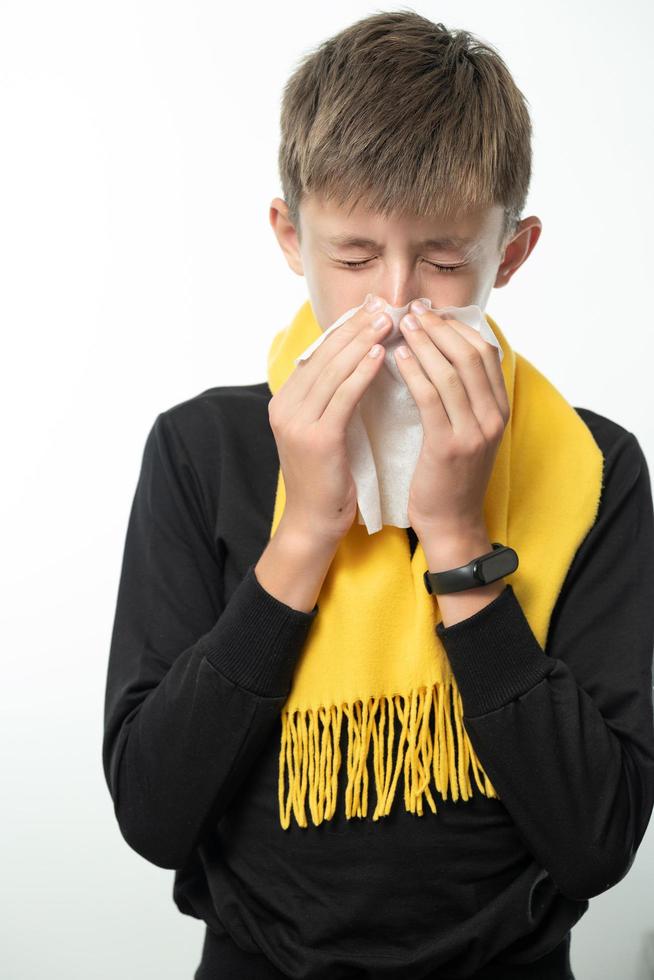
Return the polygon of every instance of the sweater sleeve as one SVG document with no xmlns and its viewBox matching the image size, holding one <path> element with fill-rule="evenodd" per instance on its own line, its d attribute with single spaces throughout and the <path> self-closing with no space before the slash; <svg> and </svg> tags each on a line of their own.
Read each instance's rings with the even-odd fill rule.
<svg viewBox="0 0 654 980">
<path fill-rule="evenodd" d="M 175 426 L 174 408 L 158 415 L 146 439 L 139 476 L 128 521 L 107 670 L 102 751 L 103 768 L 120 831 L 130 847 L 155 865 L 170 869 L 183 867 L 203 833 L 221 818 L 272 731 L 290 689 L 292 673 L 318 606 L 310 612 L 297 610 L 276 599 L 261 586 L 251 565 L 226 604 L 223 600 L 223 561 L 211 532 L 211 521 L 197 476 Z"/>
<path fill-rule="evenodd" d="M 596 521 L 577 551 L 552 614 L 545 652 L 535 637 L 511 584 L 481 611 L 449 627 L 436 626 L 450 661 L 462 699 L 465 727 L 480 761 L 529 850 L 565 896 L 584 901 L 611 888 L 627 874 L 647 827 L 654 803 L 654 731 L 652 705 L 652 654 L 654 646 L 654 592 L 651 557 L 654 552 L 654 511 L 647 463 L 636 437 L 625 430 L 618 440 L 605 471 L 605 484 Z"/>
</svg>

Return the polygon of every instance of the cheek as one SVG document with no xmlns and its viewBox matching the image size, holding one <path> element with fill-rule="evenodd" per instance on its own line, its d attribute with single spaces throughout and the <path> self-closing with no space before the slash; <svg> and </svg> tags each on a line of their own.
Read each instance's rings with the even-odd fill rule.
<svg viewBox="0 0 654 980">
<path fill-rule="evenodd" d="M 435 272 L 430 277 L 429 282 L 423 281 L 425 285 L 425 295 L 431 299 L 432 307 L 453 306 L 481 305 L 479 300 L 485 293 L 483 277 L 477 269 L 452 274 Z"/>
<path fill-rule="evenodd" d="M 313 312 L 323 332 L 348 310 L 363 304 L 367 293 L 374 288 L 366 282 L 367 276 L 338 269 L 323 269 L 310 279 L 307 275 L 307 283 Z"/>
</svg>

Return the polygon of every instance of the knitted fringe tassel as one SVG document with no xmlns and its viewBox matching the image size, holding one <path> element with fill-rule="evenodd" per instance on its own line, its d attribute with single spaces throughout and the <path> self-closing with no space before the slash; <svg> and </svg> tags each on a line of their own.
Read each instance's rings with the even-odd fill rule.
<svg viewBox="0 0 654 980">
<path fill-rule="evenodd" d="M 423 794 L 434 814 L 438 811 L 428 784 L 433 773 L 435 786 L 445 801 L 450 790 L 453 800 L 468 800 L 472 795 L 470 765 L 480 793 L 499 799 L 476 755 L 463 724 L 463 707 L 460 695 L 451 683 L 413 690 L 407 695 L 384 696 L 314 711 L 282 711 L 282 733 L 279 763 L 279 809 L 281 826 L 289 828 L 291 805 L 297 822 L 302 827 L 308 826 L 305 810 L 308 778 L 309 807 L 314 825 L 333 817 L 337 802 L 338 774 L 341 762 L 340 739 L 343 711 L 348 717 L 347 782 L 345 804 L 346 817 L 366 817 L 368 810 L 368 773 L 367 758 L 372 734 L 374 753 L 373 762 L 377 803 L 371 819 L 376 820 L 390 812 L 403 762 L 405 809 L 423 816 Z M 394 766 L 393 751 L 395 710 L 402 726 Z M 450 710 L 454 706 L 457 754 Z M 434 709 L 433 739 L 429 721 L 432 705 Z M 285 798 L 285 769 L 289 773 L 289 788 Z M 388 727 L 385 754 L 383 744 L 388 711 Z"/>
</svg>

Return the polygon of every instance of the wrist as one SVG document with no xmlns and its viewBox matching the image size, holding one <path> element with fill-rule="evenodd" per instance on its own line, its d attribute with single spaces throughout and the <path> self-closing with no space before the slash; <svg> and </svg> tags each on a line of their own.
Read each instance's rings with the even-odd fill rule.
<svg viewBox="0 0 654 980">
<path fill-rule="evenodd" d="M 466 565 L 476 558 L 492 552 L 493 545 L 485 528 L 469 529 L 452 536 L 429 534 L 420 539 L 425 555 L 429 572 L 446 571 Z M 465 590 L 435 596 L 439 609 L 443 626 L 447 628 L 472 616 L 498 597 L 506 587 L 505 577 L 492 582 L 475 586 Z"/>
<path fill-rule="evenodd" d="M 416 531 L 425 555 L 429 572 L 435 572 L 444 571 L 464 565 L 474 559 L 493 550 L 492 543 L 489 537 L 487 529 L 483 528 L 469 528 L 453 534 L 450 530 L 446 533 L 438 532 L 433 529 L 421 534 Z"/>
<path fill-rule="evenodd" d="M 315 528 L 283 514 L 274 536 L 279 535 L 288 549 L 303 554 L 333 555 L 337 549 L 342 536 L 317 532 Z"/>
</svg>

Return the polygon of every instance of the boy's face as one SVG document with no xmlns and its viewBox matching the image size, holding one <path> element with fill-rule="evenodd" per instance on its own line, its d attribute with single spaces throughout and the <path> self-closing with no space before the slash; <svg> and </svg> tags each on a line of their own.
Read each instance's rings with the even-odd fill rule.
<svg viewBox="0 0 654 980">
<path fill-rule="evenodd" d="M 540 234 L 541 222 L 537 217 L 525 218 L 502 248 L 500 241 L 503 213 L 500 205 L 464 212 L 447 221 L 432 217 L 383 217 L 360 206 L 350 211 L 309 194 L 300 205 L 301 240 L 289 219 L 286 203 L 279 197 L 271 202 L 270 221 L 290 267 L 299 275 L 305 276 L 313 311 L 323 331 L 347 309 L 360 305 L 368 292 L 379 295 L 392 306 L 400 307 L 419 297 L 429 297 L 433 307 L 478 305 L 483 311 L 492 288 L 505 285 L 533 248 Z M 360 268 L 348 267 L 347 263 L 364 263 Z M 447 271 L 434 266 L 458 267 Z"/>
</svg>

